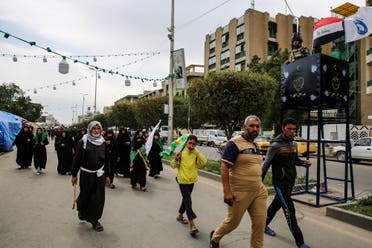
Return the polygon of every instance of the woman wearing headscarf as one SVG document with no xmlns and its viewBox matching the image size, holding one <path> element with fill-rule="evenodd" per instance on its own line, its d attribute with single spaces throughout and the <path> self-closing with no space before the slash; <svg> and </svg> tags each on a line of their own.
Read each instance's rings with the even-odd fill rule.
<svg viewBox="0 0 372 248">
<path fill-rule="evenodd" d="M 79 184 L 80 188 L 80 193 L 77 200 L 77 204 L 78 216 L 80 220 L 85 220 L 91 223 L 94 230 L 98 232 L 103 231 L 103 227 L 100 223 L 99 220 L 102 216 L 105 200 L 105 184 L 110 186 L 110 168 L 109 157 L 105 140 L 101 135 L 102 127 L 99 121 L 91 121 L 88 126 L 88 131 L 78 143 L 76 152 L 73 163 L 72 172 L 72 177 L 71 182 L 73 186 L 77 184 L 77 175 L 80 169 L 80 180 Z"/>
<path fill-rule="evenodd" d="M 159 175 L 163 168 L 162 162 L 160 154 L 161 153 L 163 149 L 163 145 L 160 139 L 160 136 L 158 132 L 155 132 L 154 134 L 152 146 L 148 156 L 149 161 L 150 165 L 150 169 L 149 176 L 156 178 L 158 178 Z"/>
<path fill-rule="evenodd" d="M 121 174 L 125 177 L 129 177 L 130 173 L 130 159 L 131 145 L 131 141 L 128 132 L 126 128 L 121 128 L 120 130 L 116 141 L 117 145 L 117 157 L 118 155 L 117 161 L 118 159 L 117 168 L 117 174 Z"/>
<path fill-rule="evenodd" d="M 70 136 L 67 131 L 62 131 L 60 136 L 57 141 L 57 138 L 56 141 L 56 145 L 57 153 L 59 153 L 58 160 L 57 173 L 63 175 L 70 174 L 71 172 L 72 163 L 74 154 L 74 142 Z"/>
<path fill-rule="evenodd" d="M 136 188 L 137 186 L 137 182 L 140 186 L 140 190 L 142 191 L 146 191 L 146 172 L 148 168 L 148 164 L 144 145 L 146 141 L 141 130 L 140 130 L 134 138 L 133 143 L 133 148 L 130 157 L 131 155 L 131 169 L 130 176 L 132 188 Z"/>
<path fill-rule="evenodd" d="M 34 146 L 34 165 L 36 170 L 36 174 L 39 175 L 42 173 L 45 168 L 47 160 L 46 145 L 50 144 L 49 143 L 48 139 L 43 129 L 38 127 L 34 136 L 35 145 Z"/>
<path fill-rule="evenodd" d="M 22 129 L 17 135 L 15 139 L 14 143 L 17 147 L 17 156 L 16 160 L 17 164 L 21 167 L 18 169 L 24 169 L 28 168 L 31 164 L 33 152 L 33 148 L 34 142 L 33 135 L 28 124 L 25 124 Z"/>
</svg>

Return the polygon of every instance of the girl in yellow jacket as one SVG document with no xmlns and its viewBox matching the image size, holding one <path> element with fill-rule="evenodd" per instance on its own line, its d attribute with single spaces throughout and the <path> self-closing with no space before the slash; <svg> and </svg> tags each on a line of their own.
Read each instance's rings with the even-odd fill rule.
<svg viewBox="0 0 372 248">
<path fill-rule="evenodd" d="M 179 185 L 180 191 L 182 195 L 182 202 L 180 207 L 178 211 L 177 221 L 183 224 L 190 224 L 190 234 L 194 237 L 198 231 L 193 220 L 197 217 L 192 208 L 191 194 L 193 190 L 194 184 L 198 178 L 198 168 L 201 168 L 205 166 L 207 161 L 205 157 L 195 148 L 197 144 L 197 137 L 194 135 L 189 135 L 186 142 L 186 147 L 180 152 L 175 154 L 175 158 L 171 164 L 172 168 L 178 168 L 178 174 L 176 179 Z M 183 214 L 186 213 L 188 220 L 184 219 Z"/>
</svg>

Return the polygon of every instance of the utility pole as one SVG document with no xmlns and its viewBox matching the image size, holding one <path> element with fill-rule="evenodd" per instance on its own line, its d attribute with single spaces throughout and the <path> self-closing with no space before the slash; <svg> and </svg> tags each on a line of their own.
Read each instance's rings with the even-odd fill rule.
<svg viewBox="0 0 372 248">
<path fill-rule="evenodd" d="M 79 94 L 83 96 L 82 109 L 82 117 L 84 120 L 85 113 L 84 115 L 84 110 L 85 96 L 89 94 L 81 93 Z"/>
<path fill-rule="evenodd" d="M 173 139 L 173 94 L 174 74 L 173 72 L 174 62 L 173 54 L 174 50 L 174 0 L 171 0 L 171 25 L 168 29 L 169 32 L 168 37 L 170 41 L 170 71 L 168 79 L 169 86 L 168 89 L 169 99 L 168 108 L 169 106 L 168 113 L 168 145 L 170 145 Z"/>
</svg>

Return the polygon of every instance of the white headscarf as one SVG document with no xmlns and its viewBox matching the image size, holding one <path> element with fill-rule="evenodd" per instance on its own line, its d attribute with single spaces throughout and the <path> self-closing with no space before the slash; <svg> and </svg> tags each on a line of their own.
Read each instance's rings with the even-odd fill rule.
<svg viewBox="0 0 372 248">
<path fill-rule="evenodd" d="M 101 134 L 100 133 L 98 137 L 93 137 L 95 136 L 91 135 L 91 130 L 94 126 L 99 125 L 99 126 L 102 132 L 102 127 L 99 121 L 93 121 L 88 124 L 88 128 L 87 134 L 84 135 L 82 139 L 83 141 L 83 148 L 86 149 L 86 147 L 87 141 L 88 141 L 93 144 L 98 146 L 103 144 L 105 141 Z"/>
</svg>

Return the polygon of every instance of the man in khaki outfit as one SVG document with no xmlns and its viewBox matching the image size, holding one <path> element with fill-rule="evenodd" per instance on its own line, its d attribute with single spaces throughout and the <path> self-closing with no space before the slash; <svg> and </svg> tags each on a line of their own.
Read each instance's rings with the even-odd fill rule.
<svg viewBox="0 0 372 248">
<path fill-rule="evenodd" d="M 227 216 L 222 222 L 216 230 L 211 232 L 210 237 L 210 247 L 213 248 L 219 247 L 219 242 L 223 236 L 229 233 L 238 227 L 246 210 L 249 214 L 251 219 L 251 231 L 250 248 L 263 248 L 264 231 L 266 220 L 266 203 L 268 195 L 266 188 L 262 183 L 261 170 L 262 156 L 254 139 L 258 136 L 261 122 L 257 116 L 251 115 L 245 119 L 244 126 L 244 133 L 229 140 L 224 150 L 221 161 L 221 177 L 223 186 L 224 202 L 229 205 Z"/>
</svg>

